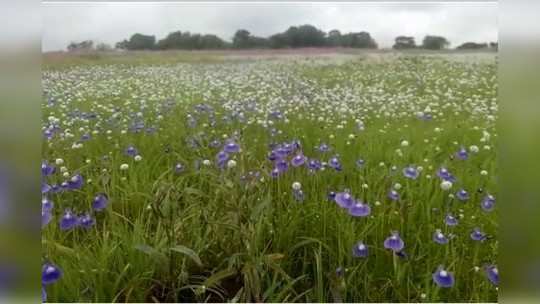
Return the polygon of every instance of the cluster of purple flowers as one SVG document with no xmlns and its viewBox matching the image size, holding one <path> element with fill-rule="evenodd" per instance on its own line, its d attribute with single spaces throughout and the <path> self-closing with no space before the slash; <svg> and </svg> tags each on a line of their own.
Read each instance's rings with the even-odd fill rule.
<svg viewBox="0 0 540 304">
<path fill-rule="evenodd" d="M 224 168 L 226 164 L 230 157 L 230 154 L 239 153 L 240 151 L 240 145 L 236 143 L 233 139 L 228 139 L 224 144 L 222 150 L 219 151 L 216 156 L 216 163 L 219 168 Z"/>
<path fill-rule="evenodd" d="M 437 175 L 441 180 L 446 181 L 453 183 L 457 180 L 456 179 L 450 172 L 447 168 L 443 167 L 442 167 L 437 171 Z"/>
<path fill-rule="evenodd" d="M 360 200 L 355 199 L 348 191 L 336 193 L 334 197 L 334 201 L 342 208 L 347 209 L 349 214 L 355 217 L 366 217 L 371 213 L 371 209 L 369 205 L 364 203 Z"/>
<path fill-rule="evenodd" d="M 53 193 L 59 193 L 63 191 L 76 190 L 80 189 L 83 187 L 84 183 L 84 179 L 81 174 L 78 174 L 74 175 L 66 181 L 62 182 L 60 185 L 56 184 L 49 185 L 44 179 L 42 182 L 41 190 L 42 194 Z"/>
<path fill-rule="evenodd" d="M 85 212 L 81 214 L 77 214 L 70 209 L 71 208 L 66 208 L 63 213 L 60 219 L 59 224 L 61 230 L 66 231 L 71 230 L 77 227 L 88 229 L 92 227 L 95 223 L 95 220 L 89 212 Z M 42 228 L 49 224 L 52 218 L 52 213 L 54 205 L 52 201 L 45 197 L 42 200 Z M 92 209 L 97 212 L 101 211 L 107 207 L 108 203 L 108 198 L 106 194 L 100 193 L 94 197 L 92 204 Z"/>
</svg>

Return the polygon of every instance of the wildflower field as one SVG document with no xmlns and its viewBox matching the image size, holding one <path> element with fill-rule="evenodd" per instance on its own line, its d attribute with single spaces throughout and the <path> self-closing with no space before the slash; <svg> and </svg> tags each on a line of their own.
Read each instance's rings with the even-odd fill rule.
<svg viewBox="0 0 540 304">
<path fill-rule="evenodd" d="M 456 60 L 455 55 L 386 54 L 376 55 L 294 56 L 175 61 L 109 60 L 105 57 L 63 65 L 58 61 L 43 70 L 42 133 L 42 298 L 56 302 L 427 302 L 496 302 L 499 277 L 497 266 L 497 95 L 496 58 Z"/>
</svg>

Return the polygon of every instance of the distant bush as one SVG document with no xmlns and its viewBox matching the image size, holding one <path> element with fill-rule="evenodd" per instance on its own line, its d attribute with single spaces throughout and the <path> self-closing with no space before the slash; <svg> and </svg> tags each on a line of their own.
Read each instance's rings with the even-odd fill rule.
<svg viewBox="0 0 540 304">
<path fill-rule="evenodd" d="M 91 40 L 84 40 L 86 41 L 78 42 L 71 42 L 67 47 L 68 51 L 72 52 L 79 51 L 89 51 L 93 50 L 93 48 L 94 42 Z"/>
<path fill-rule="evenodd" d="M 393 46 L 394 49 L 413 49 L 417 47 L 416 44 L 415 39 L 414 37 L 406 36 L 399 36 L 395 38 L 395 43 Z"/>
<path fill-rule="evenodd" d="M 450 44 L 450 43 L 446 38 L 441 36 L 437 36 L 427 35 L 424 39 L 423 41 L 422 48 L 430 50 L 441 50 L 447 48 Z"/>
<path fill-rule="evenodd" d="M 466 42 L 457 47 L 456 49 L 461 50 L 481 49 L 485 49 L 488 48 L 488 44 L 486 43 L 467 42 Z"/>
</svg>

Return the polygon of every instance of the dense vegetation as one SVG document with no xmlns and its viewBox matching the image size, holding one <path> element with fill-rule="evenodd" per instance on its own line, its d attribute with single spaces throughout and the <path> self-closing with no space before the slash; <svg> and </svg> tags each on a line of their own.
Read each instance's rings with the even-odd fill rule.
<svg viewBox="0 0 540 304">
<path fill-rule="evenodd" d="M 497 302 L 498 273 L 496 265 L 498 250 L 496 121 L 498 114 L 496 61 L 456 60 L 451 57 L 384 56 L 379 58 L 363 57 L 306 58 L 166 64 L 100 64 L 43 70 L 42 252 L 44 297 L 56 302 L 250 301 L 461 302 Z"/>
<path fill-rule="evenodd" d="M 266 37 L 253 36 L 248 30 L 243 29 L 237 30 L 230 43 L 215 35 L 192 33 L 188 31 L 176 31 L 157 41 L 155 36 L 138 33 L 133 34 L 130 38 L 116 43 L 115 49 L 138 50 L 179 50 L 223 49 L 284 48 L 317 47 L 342 47 L 368 49 L 377 49 L 378 45 L 374 38 L 366 31 L 346 33 L 342 33 L 338 30 L 332 30 L 327 33 L 311 25 L 290 26 L 286 31 Z M 420 48 L 432 50 L 441 50 L 449 47 L 450 43 L 445 37 L 429 35 L 424 38 L 422 45 L 417 46 L 413 37 L 401 36 L 396 37 L 395 49 L 405 49 Z M 68 46 L 68 50 L 86 50 L 94 48 L 90 40 L 77 43 L 73 42 Z M 462 45 L 462 49 L 467 48 L 471 43 Z M 490 47 L 494 47 L 493 43 Z"/>
</svg>

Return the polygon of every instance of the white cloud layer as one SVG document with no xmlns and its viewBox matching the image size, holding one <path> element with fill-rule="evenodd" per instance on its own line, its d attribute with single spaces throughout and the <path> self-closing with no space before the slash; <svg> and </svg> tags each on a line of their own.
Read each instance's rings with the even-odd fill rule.
<svg viewBox="0 0 540 304">
<path fill-rule="evenodd" d="M 137 32 L 155 35 L 159 39 L 176 30 L 215 34 L 229 41 L 237 29 L 244 28 L 256 35 L 265 36 L 286 30 L 290 25 L 312 24 L 326 31 L 337 29 L 343 32 L 366 30 L 371 33 L 381 47 L 391 47 L 394 38 L 399 35 L 408 35 L 415 36 L 418 44 L 426 34 L 435 34 L 445 36 L 456 46 L 467 41 L 476 41 L 481 42 L 496 41 L 498 37 L 497 16 L 497 4 L 485 2 L 468 3 L 310 3 L 284 4 L 280 3 L 131 3 L 46 3 L 42 5 L 43 23 L 42 50 L 47 51 L 64 49 L 69 42 L 90 39 L 111 44 L 124 39 Z"/>
</svg>

